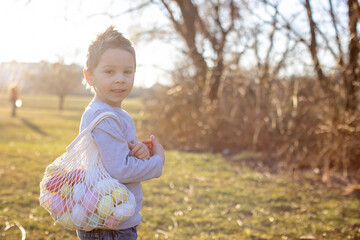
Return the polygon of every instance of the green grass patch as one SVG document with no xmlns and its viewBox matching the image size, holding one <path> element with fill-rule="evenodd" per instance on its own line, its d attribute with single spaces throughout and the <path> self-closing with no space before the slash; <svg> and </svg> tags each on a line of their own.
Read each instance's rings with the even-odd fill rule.
<svg viewBox="0 0 360 240">
<path fill-rule="evenodd" d="M 315 185 L 308 180 L 292 181 L 287 174 L 271 175 L 232 165 L 224 160 L 221 155 L 206 153 L 189 153 L 174 151 L 166 151 L 167 158 L 162 177 L 143 183 L 144 198 L 142 211 L 143 222 L 138 228 L 139 239 L 273 239 L 355 239 L 360 237 L 360 201 L 352 196 L 344 196 L 340 190 L 326 188 L 321 185 Z M 65 110 L 60 113 L 57 109 L 57 98 L 50 96 L 23 96 L 23 107 L 19 109 L 17 118 L 10 118 L 10 108 L 6 96 L 0 96 L 0 180 L 1 184 L 0 195 L 0 239 L 21 239 L 20 225 L 26 232 L 26 239 L 76 239 L 76 233 L 65 229 L 59 225 L 55 225 L 51 217 L 39 204 L 39 184 L 46 166 L 62 153 L 77 134 L 81 115 L 90 98 L 86 97 L 68 97 L 65 101 Z M 129 99 L 124 104 L 124 108 L 133 116 L 136 123 L 140 123 L 145 115 L 141 99 Z"/>
</svg>

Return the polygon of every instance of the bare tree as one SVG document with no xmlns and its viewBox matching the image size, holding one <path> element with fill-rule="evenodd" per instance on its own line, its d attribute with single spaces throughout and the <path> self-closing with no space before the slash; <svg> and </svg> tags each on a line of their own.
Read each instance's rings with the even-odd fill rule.
<svg viewBox="0 0 360 240">
<path fill-rule="evenodd" d="M 360 86 L 360 77 L 359 56 L 360 48 L 358 32 L 357 31 L 357 24 L 360 19 L 360 9 L 358 0 L 348 0 L 347 5 L 348 3 L 348 11 L 349 25 L 348 23 L 349 31 L 349 59 L 347 75 L 344 75 L 344 81 L 346 84 L 346 109 L 350 111 L 355 111 L 357 106 L 356 98 L 356 94 Z"/>
<path fill-rule="evenodd" d="M 249 9 L 252 15 L 256 16 L 259 22 L 252 29 L 252 36 L 253 42 L 252 49 L 254 53 L 256 61 L 255 72 L 256 78 L 258 81 L 256 94 L 255 123 L 255 128 L 252 140 L 253 149 L 256 149 L 260 132 L 265 125 L 264 118 L 268 116 L 271 111 L 271 100 L 276 96 L 272 96 L 272 86 L 274 81 L 279 78 L 279 72 L 286 67 L 286 61 L 288 56 L 294 49 L 297 45 L 298 41 L 294 41 L 285 31 L 284 33 L 279 25 L 279 18 L 278 3 L 274 3 L 274 12 L 265 11 L 270 17 L 270 21 L 265 20 L 264 16 L 258 16 L 255 9 L 253 7 Z M 279 51 L 279 41 L 277 41 L 276 35 L 283 35 L 285 41 Z"/>
<path fill-rule="evenodd" d="M 201 8 L 191 0 L 161 0 L 160 3 L 164 8 L 177 33 L 182 37 L 187 47 L 187 53 L 195 66 L 196 74 L 198 80 L 196 86 L 203 94 L 208 96 L 212 101 L 218 98 L 218 92 L 224 71 L 225 65 L 225 49 L 229 35 L 235 30 L 235 25 L 240 19 L 238 1 L 203 1 Z M 214 57 L 209 59 L 201 46 L 208 43 Z M 210 59 L 211 64 L 208 63 Z"/>
<path fill-rule="evenodd" d="M 357 106 L 356 101 L 356 94 L 359 89 L 355 87 L 360 84 L 359 51 L 360 51 L 359 44 L 359 40 L 356 26 L 359 20 L 359 4 L 357 0 L 347 0 L 348 12 L 348 54 L 347 61 L 344 60 L 344 54 L 341 48 L 341 42 L 338 30 L 336 17 L 334 11 L 332 0 L 329 0 L 329 13 L 331 17 L 336 38 L 338 49 L 337 55 L 334 55 L 335 51 L 328 45 L 327 46 L 330 52 L 336 57 L 339 71 L 342 73 L 342 82 L 344 83 L 345 101 L 345 109 L 350 112 L 354 112 Z M 311 42 L 309 46 L 309 49 L 313 58 L 314 67 L 323 88 L 328 90 L 330 88 L 327 78 L 323 73 L 321 65 L 320 67 L 317 49 L 318 49 L 316 38 L 318 32 L 322 37 L 328 41 L 312 18 L 312 9 L 310 4 L 310 0 L 306 0 L 304 5 L 307 11 L 309 22 L 311 37 Z"/>
<path fill-rule="evenodd" d="M 41 72 L 39 76 L 34 76 L 35 84 L 33 84 L 44 92 L 54 94 L 58 96 L 59 100 L 59 110 L 63 110 L 64 106 L 65 97 L 69 94 L 77 90 L 81 85 L 81 77 L 82 79 L 81 68 L 77 65 L 73 64 L 69 65 L 57 62 L 57 63 L 43 63 Z"/>
<path fill-rule="evenodd" d="M 301 42 L 307 47 L 313 62 L 313 67 L 321 86 L 324 91 L 330 98 L 331 104 L 335 104 L 333 101 L 340 98 L 341 94 L 338 93 L 329 73 L 324 68 L 329 67 L 325 64 L 322 64 L 319 54 L 321 49 L 329 52 L 336 62 L 336 71 L 340 72 L 343 84 L 342 91 L 345 93 L 344 106 L 347 111 L 353 112 L 357 108 L 356 99 L 356 95 L 358 91 L 359 81 L 359 38 L 356 26 L 359 20 L 359 4 L 357 0 L 347 0 L 347 6 L 348 12 L 347 16 L 348 20 L 348 25 L 347 29 L 348 39 L 344 40 L 345 32 L 340 32 L 339 28 L 343 29 L 342 23 L 338 20 L 345 16 L 340 16 L 335 12 L 334 5 L 334 0 L 328 0 L 328 8 L 327 13 L 332 22 L 325 25 L 317 23 L 314 19 L 314 11 L 311 0 L 300 0 L 306 11 L 307 20 L 309 32 L 308 31 L 309 39 L 307 40 L 284 14 L 278 13 L 283 22 L 283 28 L 287 29 Z M 333 27 L 334 36 L 324 33 L 322 29 Z M 263 0 L 263 2 L 274 9 L 278 6 L 268 1 Z M 348 44 L 347 54 L 344 52 L 343 43 Z M 321 39 L 324 43 L 323 47 L 319 45 Z"/>
</svg>

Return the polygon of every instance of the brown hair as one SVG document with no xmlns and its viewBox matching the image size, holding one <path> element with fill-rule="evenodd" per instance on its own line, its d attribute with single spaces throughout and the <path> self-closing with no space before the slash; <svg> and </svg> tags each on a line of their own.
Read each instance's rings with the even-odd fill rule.
<svg viewBox="0 0 360 240">
<path fill-rule="evenodd" d="M 136 67 L 136 58 L 135 51 L 131 43 L 128 39 L 123 36 L 123 34 L 114 29 L 115 27 L 111 25 L 102 33 L 97 35 L 96 39 L 90 43 L 88 50 L 86 63 L 85 68 L 90 73 L 95 69 L 99 62 L 101 55 L 108 49 L 114 48 L 118 48 L 122 49 L 131 53 L 134 58 L 135 69 Z"/>
</svg>

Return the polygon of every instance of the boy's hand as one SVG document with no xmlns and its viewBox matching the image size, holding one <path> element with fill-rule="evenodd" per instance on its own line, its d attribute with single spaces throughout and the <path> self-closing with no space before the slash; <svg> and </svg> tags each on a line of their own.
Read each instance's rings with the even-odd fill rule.
<svg viewBox="0 0 360 240">
<path fill-rule="evenodd" d="M 150 157 L 150 153 L 148 147 L 143 143 L 133 144 L 129 142 L 128 143 L 129 149 L 130 149 L 132 154 L 136 157 L 140 159 L 149 159 Z"/>
<path fill-rule="evenodd" d="M 148 139 L 141 142 L 144 143 L 148 148 L 150 155 L 151 156 L 155 155 L 154 154 L 153 151 L 153 147 L 152 140 L 150 139 Z"/>
<path fill-rule="evenodd" d="M 164 165 L 165 162 L 165 154 L 164 150 L 162 146 L 157 140 L 154 135 L 151 136 L 152 146 L 153 154 L 157 154 L 162 158 L 163 162 Z"/>
</svg>

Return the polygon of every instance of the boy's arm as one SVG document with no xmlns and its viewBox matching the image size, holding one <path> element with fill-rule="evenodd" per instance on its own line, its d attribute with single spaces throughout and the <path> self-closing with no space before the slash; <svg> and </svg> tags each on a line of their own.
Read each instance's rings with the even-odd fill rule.
<svg viewBox="0 0 360 240">
<path fill-rule="evenodd" d="M 105 168 L 112 177 L 117 179 L 122 183 L 131 183 L 138 182 L 160 177 L 162 173 L 163 160 L 162 157 L 157 154 L 153 155 L 149 160 L 142 160 L 137 158 L 131 154 L 126 140 L 116 120 L 110 118 L 106 118 L 98 124 L 96 128 L 93 130 L 92 134 L 98 146 L 101 158 Z"/>
</svg>

